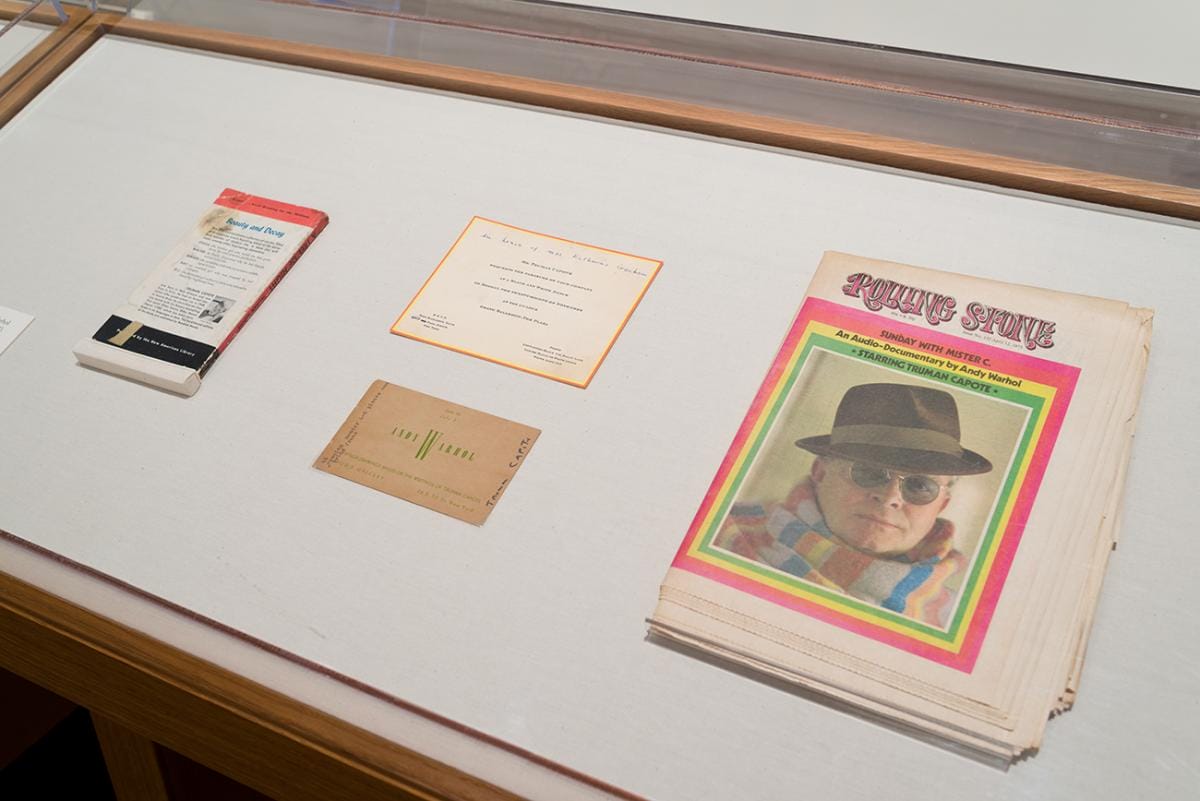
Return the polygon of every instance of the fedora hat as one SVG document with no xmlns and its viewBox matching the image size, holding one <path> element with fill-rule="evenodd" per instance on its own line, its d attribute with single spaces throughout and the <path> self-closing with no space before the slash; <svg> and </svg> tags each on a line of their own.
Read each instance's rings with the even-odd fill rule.
<svg viewBox="0 0 1200 801">
<path fill-rule="evenodd" d="M 978 453 L 962 447 L 957 407 L 954 397 L 946 391 L 920 386 L 879 383 L 854 386 L 847 390 L 839 403 L 830 434 L 799 439 L 794 444 L 819 455 L 866 462 L 894 470 L 939 475 L 965 475 L 985 473 L 993 469 L 990 461 Z"/>
</svg>

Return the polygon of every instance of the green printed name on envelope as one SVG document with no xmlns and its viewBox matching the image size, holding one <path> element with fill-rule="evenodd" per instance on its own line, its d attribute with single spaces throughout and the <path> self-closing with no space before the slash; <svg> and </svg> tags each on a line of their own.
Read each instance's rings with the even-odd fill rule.
<svg viewBox="0 0 1200 801">
<path fill-rule="evenodd" d="M 375 380 L 314 464 L 315 468 L 480 526 L 499 502 L 539 436 L 540 430 L 383 381 Z"/>
</svg>

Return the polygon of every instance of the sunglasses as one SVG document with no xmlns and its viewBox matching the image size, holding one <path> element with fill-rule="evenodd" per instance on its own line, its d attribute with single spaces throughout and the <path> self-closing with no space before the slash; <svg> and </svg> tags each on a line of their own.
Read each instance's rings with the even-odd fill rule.
<svg viewBox="0 0 1200 801">
<path fill-rule="evenodd" d="M 928 475 L 903 475 L 888 469 L 858 462 L 854 462 L 850 469 L 850 478 L 858 486 L 865 489 L 872 489 L 888 485 L 895 479 L 899 480 L 901 496 L 907 503 L 915 505 L 927 505 L 936 499 L 944 486 Z"/>
</svg>

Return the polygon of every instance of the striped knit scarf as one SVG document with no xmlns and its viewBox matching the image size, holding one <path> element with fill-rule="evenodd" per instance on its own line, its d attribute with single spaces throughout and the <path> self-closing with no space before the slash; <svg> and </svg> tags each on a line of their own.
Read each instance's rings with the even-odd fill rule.
<svg viewBox="0 0 1200 801">
<path fill-rule="evenodd" d="M 955 593 L 945 585 L 965 567 L 965 558 L 953 547 L 954 527 L 949 521 L 939 518 L 928 535 L 908 553 L 888 558 L 876 557 L 847 546 L 831 533 L 818 507 L 811 482 L 806 481 L 796 485 L 783 502 L 772 504 L 735 504 L 716 539 L 717 546 L 811 582 L 927 623 L 943 627 Z"/>
</svg>

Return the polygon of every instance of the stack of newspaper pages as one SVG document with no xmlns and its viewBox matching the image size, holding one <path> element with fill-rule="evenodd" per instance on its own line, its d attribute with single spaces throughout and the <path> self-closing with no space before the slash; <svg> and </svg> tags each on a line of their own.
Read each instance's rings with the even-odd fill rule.
<svg viewBox="0 0 1200 801">
<path fill-rule="evenodd" d="M 1151 335 L 1151 312 L 1119 302 L 1030 288 L 829 252 L 820 265 L 803 304 L 706 495 L 662 586 L 652 632 L 822 693 L 925 737 L 1004 764 L 1039 746 L 1048 717 L 1072 705 L 1105 566 L 1115 544 L 1124 481 Z"/>
</svg>

